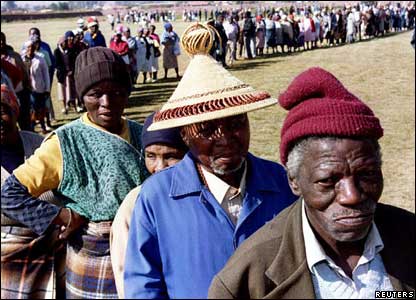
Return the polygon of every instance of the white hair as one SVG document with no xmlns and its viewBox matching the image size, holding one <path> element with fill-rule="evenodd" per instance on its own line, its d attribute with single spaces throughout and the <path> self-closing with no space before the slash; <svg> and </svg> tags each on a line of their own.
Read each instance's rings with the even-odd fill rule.
<svg viewBox="0 0 416 300">
<path fill-rule="evenodd" d="M 308 152 L 310 144 L 315 141 L 331 141 L 345 139 L 341 137 L 325 136 L 308 136 L 297 141 L 296 143 L 289 152 L 286 165 L 287 173 L 290 178 L 298 178 L 300 168 L 304 160 L 305 154 Z M 375 152 L 376 158 L 381 167 L 382 161 L 382 156 L 380 146 L 377 140 L 371 139 L 363 139 L 372 143 L 375 147 Z"/>
</svg>

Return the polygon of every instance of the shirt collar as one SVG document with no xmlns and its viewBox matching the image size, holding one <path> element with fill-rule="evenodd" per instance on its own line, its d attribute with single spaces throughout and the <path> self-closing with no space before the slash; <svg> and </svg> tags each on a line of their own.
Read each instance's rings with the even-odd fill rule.
<svg viewBox="0 0 416 300">
<path fill-rule="evenodd" d="M 309 223 L 306 213 L 304 199 L 302 199 L 302 228 L 305 245 L 305 249 L 308 267 L 311 273 L 313 273 L 313 266 L 318 263 L 325 260 L 330 263 L 336 265 L 331 258 L 327 256 L 324 250 L 316 238 L 314 233 Z M 372 260 L 384 247 L 381 237 L 375 223 L 373 222 L 369 233 L 366 240 L 363 253 L 359 260 L 357 266 L 368 262 Z"/>
<path fill-rule="evenodd" d="M 232 187 L 221 179 L 212 173 L 208 171 L 202 166 L 201 170 L 206 181 L 209 189 L 217 201 L 221 204 L 225 197 L 228 191 Z M 246 183 L 247 161 L 244 161 L 244 169 L 242 177 L 240 181 L 238 192 L 232 198 L 233 198 L 240 194 L 244 195 Z"/>
<path fill-rule="evenodd" d="M 195 163 L 195 159 L 189 151 L 180 162 L 173 166 L 173 172 L 171 184 L 170 196 L 174 197 L 178 197 L 193 193 L 201 192 L 203 185 L 199 177 Z M 271 172 L 270 165 L 263 160 L 249 153 L 248 154 L 246 160 L 247 164 L 246 177 L 244 191 L 251 191 L 252 193 L 263 192 L 272 192 L 279 193 L 280 191 L 279 184 L 286 184 L 286 176 L 281 176 L 280 180 L 265 180 L 265 176 L 273 176 Z M 278 169 L 271 169 L 278 173 Z"/>
</svg>

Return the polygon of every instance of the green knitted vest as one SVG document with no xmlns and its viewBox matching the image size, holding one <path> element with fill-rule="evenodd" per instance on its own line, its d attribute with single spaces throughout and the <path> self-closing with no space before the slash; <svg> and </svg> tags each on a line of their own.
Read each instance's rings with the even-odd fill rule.
<svg viewBox="0 0 416 300">
<path fill-rule="evenodd" d="M 131 144 L 118 136 L 90 126 L 79 119 L 61 127 L 55 131 L 59 139 L 63 161 L 63 177 L 57 191 L 68 198 L 65 206 L 70 208 L 94 222 L 113 220 L 120 204 L 131 189 L 141 184 L 147 175 L 141 148 L 141 137 L 142 125 L 128 119 Z"/>
</svg>

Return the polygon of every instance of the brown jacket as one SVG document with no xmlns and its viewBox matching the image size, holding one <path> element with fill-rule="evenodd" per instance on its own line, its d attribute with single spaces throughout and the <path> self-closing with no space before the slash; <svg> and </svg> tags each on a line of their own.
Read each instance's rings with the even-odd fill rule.
<svg viewBox="0 0 416 300">
<path fill-rule="evenodd" d="M 316 298 L 311 277 L 307 264 L 302 230 L 301 201 L 298 200 L 255 233 L 240 246 L 221 272 L 215 276 L 209 290 L 209 298 L 253 298 L 257 299 L 262 298 L 270 299 L 287 298 Z M 381 254 L 387 273 L 395 290 L 406 291 L 414 290 L 415 285 L 414 250 L 414 214 L 392 206 L 378 204 L 375 219 L 377 226 L 384 244 Z"/>
</svg>

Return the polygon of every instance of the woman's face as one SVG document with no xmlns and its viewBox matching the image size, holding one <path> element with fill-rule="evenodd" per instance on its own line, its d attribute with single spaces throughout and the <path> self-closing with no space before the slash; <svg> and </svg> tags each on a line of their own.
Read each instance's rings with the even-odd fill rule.
<svg viewBox="0 0 416 300">
<path fill-rule="evenodd" d="M 128 99 L 128 93 L 125 87 L 119 83 L 108 80 L 97 83 L 91 87 L 83 97 L 86 109 L 87 109 L 89 119 L 94 123 L 113 133 L 119 134 L 122 126 L 121 119 L 124 109 Z"/>
</svg>

